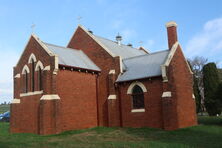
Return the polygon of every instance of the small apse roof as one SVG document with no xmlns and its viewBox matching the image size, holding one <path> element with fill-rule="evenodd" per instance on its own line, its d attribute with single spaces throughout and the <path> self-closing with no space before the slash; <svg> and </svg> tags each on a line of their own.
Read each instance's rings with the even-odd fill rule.
<svg viewBox="0 0 222 148">
<path fill-rule="evenodd" d="M 59 64 L 73 67 L 86 69 L 90 70 L 101 71 L 100 68 L 95 65 L 90 59 L 83 51 L 69 48 L 59 46 L 47 43 L 44 43 L 50 51 L 57 55 L 58 55 L 59 63 Z"/>
<path fill-rule="evenodd" d="M 133 80 L 151 77 L 160 76 L 161 76 L 161 65 L 163 65 L 167 58 L 169 53 L 169 50 L 165 50 L 163 51 L 157 52 L 149 54 L 139 56 L 125 59 L 123 61 L 123 73 L 118 76 L 117 82 L 120 82 Z"/>
</svg>

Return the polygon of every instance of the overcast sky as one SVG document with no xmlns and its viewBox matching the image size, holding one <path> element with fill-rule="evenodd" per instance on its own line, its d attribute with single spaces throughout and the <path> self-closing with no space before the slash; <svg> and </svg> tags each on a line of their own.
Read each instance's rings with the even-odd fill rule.
<svg viewBox="0 0 222 148">
<path fill-rule="evenodd" d="M 13 100 L 12 69 L 16 64 L 32 32 L 31 25 L 35 23 L 34 33 L 38 35 L 43 41 L 59 45 L 66 46 L 78 24 L 78 16 L 83 18 L 79 21 L 85 28 L 90 29 L 97 35 L 105 37 L 113 40 L 118 32 L 123 36 L 123 43 L 132 43 L 134 47 L 138 47 L 140 44 L 146 48 L 151 52 L 167 49 L 167 40 L 165 23 L 172 20 L 176 21 L 178 25 L 178 37 L 187 58 L 191 58 L 198 55 L 206 57 L 211 61 L 217 62 L 222 67 L 222 1 L 218 0 L 161 0 L 94 0 L 40 0 L 36 1 L 30 0 L 1 0 L 0 3 L 0 88 L 0 102 Z"/>
</svg>

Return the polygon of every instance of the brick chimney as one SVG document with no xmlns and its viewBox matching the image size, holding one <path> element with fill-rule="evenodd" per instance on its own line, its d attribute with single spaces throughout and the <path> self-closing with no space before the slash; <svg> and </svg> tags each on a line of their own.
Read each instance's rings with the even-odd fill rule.
<svg viewBox="0 0 222 148">
<path fill-rule="evenodd" d="M 167 23 L 166 22 L 167 33 L 168 39 L 168 43 L 169 49 L 171 49 L 175 42 L 176 43 L 178 41 L 177 36 L 177 26 L 176 22 L 172 21 L 171 21 Z"/>
</svg>

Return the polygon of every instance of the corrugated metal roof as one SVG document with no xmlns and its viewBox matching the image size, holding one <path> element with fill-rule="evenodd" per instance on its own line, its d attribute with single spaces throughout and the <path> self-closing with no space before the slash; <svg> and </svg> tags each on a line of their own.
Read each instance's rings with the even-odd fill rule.
<svg viewBox="0 0 222 148">
<path fill-rule="evenodd" d="M 48 48 L 50 51 L 57 55 L 58 55 L 59 63 L 59 64 L 64 65 L 86 69 L 100 71 L 100 68 L 95 65 L 90 59 L 83 51 L 69 48 L 59 46 L 47 43 L 44 43 Z"/>
<path fill-rule="evenodd" d="M 124 44 L 118 45 L 118 43 L 111 40 L 106 39 L 98 36 L 94 35 L 94 37 L 110 50 L 115 56 L 121 56 L 123 59 L 137 56 L 147 54 L 145 51 L 125 45 Z"/>
<path fill-rule="evenodd" d="M 163 51 L 157 52 L 150 54 L 140 56 L 129 58 L 123 60 L 124 67 L 124 71 L 126 71 L 118 77 L 117 82 L 120 82 L 132 80 L 144 78 L 157 76 L 161 76 L 161 65 L 163 65 L 169 53 L 169 50 L 165 50 Z"/>
</svg>

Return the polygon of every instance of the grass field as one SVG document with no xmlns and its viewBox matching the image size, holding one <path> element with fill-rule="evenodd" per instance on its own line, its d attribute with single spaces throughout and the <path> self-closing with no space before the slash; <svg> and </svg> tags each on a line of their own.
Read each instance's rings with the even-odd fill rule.
<svg viewBox="0 0 222 148">
<path fill-rule="evenodd" d="M 0 114 L 10 110 L 10 105 L 0 105 Z"/>
<path fill-rule="evenodd" d="M 190 147 L 205 148 L 212 148 L 216 147 L 221 148 L 222 146 L 222 117 L 199 117 L 199 126 L 192 127 L 181 129 L 174 131 L 166 131 L 158 129 L 148 128 L 113 128 L 99 127 L 90 129 L 65 132 L 57 135 L 43 136 L 36 135 L 32 134 L 10 134 L 8 131 L 9 127 L 9 123 L 0 123 L 0 148 L 63 148 L 67 148 L 71 147 L 78 148 L 117 148 L 115 147 L 124 148 L 147 148 L 151 147 L 164 148 L 186 148 Z"/>
</svg>

